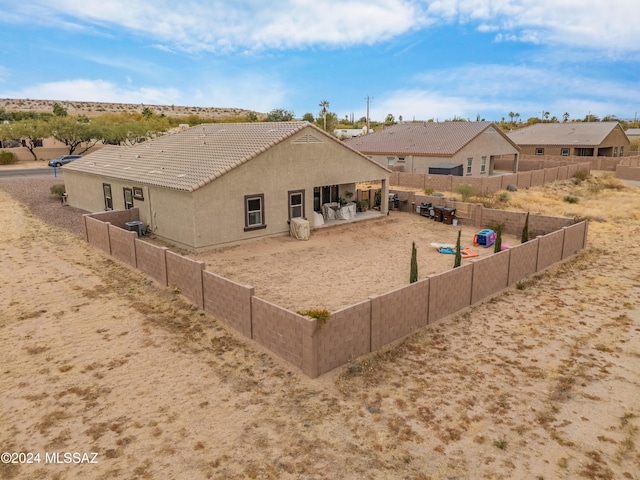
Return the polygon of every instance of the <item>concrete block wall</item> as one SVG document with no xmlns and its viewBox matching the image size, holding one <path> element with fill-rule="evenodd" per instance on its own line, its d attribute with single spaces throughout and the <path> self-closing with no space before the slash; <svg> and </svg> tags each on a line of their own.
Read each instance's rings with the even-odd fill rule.
<svg viewBox="0 0 640 480">
<path fill-rule="evenodd" d="M 640 157 L 637 156 L 633 157 L 627 157 L 622 160 L 616 167 L 616 177 L 623 180 L 640 181 Z"/>
<path fill-rule="evenodd" d="M 224 320 L 227 324 L 248 338 L 252 338 L 251 311 L 251 298 L 255 295 L 255 291 L 254 287 L 240 284 L 204 270 L 203 275 L 203 285 L 204 309 L 219 318 Z"/>
<path fill-rule="evenodd" d="M 529 226 L 530 238 L 537 235 L 542 235 L 550 233 L 571 225 L 575 223 L 574 219 L 541 215 L 530 215 L 529 222 Z M 522 224 L 519 228 L 519 232 L 516 234 L 521 234 L 524 227 L 524 217 L 522 217 Z"/>
<path fill-rule="evenodd" d="M 550 183 L 551 183 L 557 180 L 558 176 L 558 167 L 554 167 L 556 168 L 549 168 L 545 169 L 545 184 Z"/>
<path fill-rule="evenodd" d="M 251 299 L 252 317 L 252 329 L 253 339 L 295 366 L 302 369 L 304 352 L 303 345 L 303 338 L 305 334 L 304 323 L 311 320 L 253 295 Z"/>
<path fill-rule="evenodd" d="M 349 359 L 361 356 L 371 351 L 371 302 L 367 300 L 332 313 L 324 325 L 319 325 L 315 333 L 317 340 L 317 369 L 319 374 L 325 373 L 347 363 Z"/>
<path fill-rule="evenodd" d="M 451 191 L 456 191 L 460 185 L 470 185 L 475 191 L 480 192 L 482 191 L 482 178 L 474 177 L 466 177 L 452 176 L 451 187 Z"/>
<path fill-rule="evenodd" d="M 453 175 L 428 175 L 428 173 L 425 177 L 425 188 L 430 188 L 436 191 L 452 191 L 452 187 Z"/>
<path fill-rule="evenodd" d="M 168 247 L 159 247 L 144 241 L 139 238 L 135 238 L 136 260 L 137 268 L 152 278 L 163 286 L 168 286 L 167 274 L 166 253 Z"/>
<path fill-rule="evenodd" d="M 398 181 L 397 185 L 401 185 L 413 188 L 420 189 L 425 189 L 425 174 L 418 174 L 399 172 L 398 175 Z"/>
<path fill-rule="evenodd" d="M 560 230 L 549 234 L 537 237 L 538 239 L 538 258 L 536 270 L 539 271 L 543 270 L 554 263 L 558 262 L 562 259 L 564 236 L 564 230 Z"/>
<path fill-rule="evenodd" d="M 175 253 L 168 250 L 166 251 L 167 277 L 168 286 L 174 288 L 179 288 L 182 294 L 200 308 L 204 308 L 202 273 L 205 267 L 204 262 L 192 260 Z"/>
<path fill-rule="evenodd" d="M 371 350 L 374 351 L 428 324 L 429 302 L 429 292 L 430 280 L 426 278 L 402 288 L 378 296 L 370 297 L 371 309 Z"/>
<path fill-rule="evenodd" d="M 519 174 L 515 173 L 513 174 L 509 174 L 501 176 L 500 177 L 502 181 L 501 184 L 501 188 L 502 190 L 506 190 L 509 185 L 516 185 L 517 187 L 518 179 L 518 175 Z"/>
<path fill-rule="evenodd" d="M 111 253 L 111 249 L 109 235 L 109 222 L 103 222 L 92 217 L 88 214 L 83 215 L 85 236 L 87 242 L 99 249 L 110 255 Z"/>
<path fill-rule="evenodd" d="M 135 268 L 136 266 L 136 257 L 135 240 L 137 237 L 137 232 L 124 230 L 112 224 L 108 224 L 111 255 L 123 262 Z"/>
<path fill-rule="evenodd" d="M 125 230 L 125 223 L 132 221 L 139 221 L 139 209 L 135 207 L 127 210 L 112 210 L 88 214 L 92 218 L 105 222 L 109 222 L 113 225 Z"/>
<path fill-rule="evenodd" d="M 530 186 L 533 187 L 540 186 L 544 186 L 545 172 L 544 170 L 535 170 L 530 172 L 531 174 Z"/>
<path fill-rule="evenodd" d="M 532 274 L 537 271 L 538 245 L 538 239 L 534 239 L 527 242 L 520 244 L 509 249 L 510 256 L 509 265 L 509 271 L 507 283 L 510 286 Z"/>
<path fill-rule="evenodd" d="M 588 229 L 588 223 L 584 221 L 568 227 L 563 227 L 564 233 L 562 257 L 563 260 L 578 253 L 578 252 L 586 247 L 585 241 L 587 237 Z"/>
<path fill-rule="evenodd" d="M 474 265 L 471 263 L 434 276 L 429 277 L 430 282 L 429 295 L 429 314 L 428 312 L 429 323 L 435 322 L 448 315 L 464 308 L 471 304 L 471 293 L 473 277 L 473 271 Z"/>
<path fill-rule="evenodd" d="M 565 180 L 569 178 L 568 175 L 568 166 L 561 166 L 559 167 L 558 168 L 558 180 Z"/>
<path fill-rule="evenodd" d="M 510 254 L 509 249 L 487 257 L 481 260 L 473 262 L 473 272 L 471 298 L 471 304 L 475 303 L 502 290 L 508 286 L 508 281 L 510 265 Z"/>
<path fill-rule="evenodd" d="M 305 317 L 256 297 L 253 287 L 241 285 L 204 270 L 204 263 L 187 259 L 164 248 L 151 245 L 136 237 L 136 232 L 122 231 L 110 224 L 84 215 L 86 237 L 91 244 L 111 254 L 122 251 L 118 258 L 148 274 L 163 284 L 180 288 L 185 296 L 247 337 L 252 338 L 313 378 L 346 363 L 350 359 L 378 349 L 418 329 L 498 292 L 530 275 L 574 254 L 586 247 L 587 223 L 567 224 L 571 219 L 537 216 L 530 216 L 530 226 L 537 218 L 541 225 L 561 225 L 558 230 L 507 250 L 430 277 L 383 295 L 377 296 L 332 313 L 323 326 L 315 319 Z M 524 213 L 485 209 L 480 205 L 470 205 L 471 216 L 488 218 L 494 215 L 506 224 L 524 222 Z M 130 251 L 133 242 L 135 264 L 124 252 Z M 438 197 L 415 196 L 415 200 L 431 199 L 442 200 Z M 445 202 L 453 207 L 457 202 Z"/>
<path fill-rule="evenodd" d="M 496 192 L 502 189 L 502 180 L 501 176 L 494 176 L 490 177 L 482 177 L 482 194 L 488 194 Z"/>
<path fill-rule="evenodd" d="M 529 188 L 531 185 L 532 172 L 519 172 L 517 175 L 517 184 L 516 184 L 518 188 Z"/>
</svg>

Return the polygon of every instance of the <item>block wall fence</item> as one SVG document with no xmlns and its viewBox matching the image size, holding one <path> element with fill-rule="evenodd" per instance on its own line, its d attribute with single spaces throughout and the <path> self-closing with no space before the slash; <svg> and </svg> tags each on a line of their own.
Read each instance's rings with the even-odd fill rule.
<svg viewBox="0 0 640 480">
<path fill-rule="evenodd" d="M 203 262 L 192 260 L 138 238 L 136 232 L 130 232 L 120 227 L 127 221 L 135 220 L 138 214 L 135 208 L 125 212 L 108 212 L 84 215 L 84 232 L 86 241 L 125 264 L 138 269 L 162 285 L 179 289 L 188 299 L 244 336 L 254 340 L 313 378 L 346 364 L 350 359 L 375 351 L 417 330 L 497 293 L 523 279 L 577 253 L 586 247 L 588 222 L 573 223 L 567 219 L 530 215 L 530 227 L 542 233 L 528 242 L 437 275 L 433 275 L 414 283 L 331 313 L 325 322 L 297 314 L 256 296 L 254 287 L 237 283 L 206 270 Z M 525 214 L 500 211 L 489 212 L 480 205 L 467 204 L 466 210 L 476 219 L 504 220 L 511 230 L 520 228 Z"/>
<path fill-rule="evenodd" d="M 432 189 L 436 191 L 455 191 L 458 186 L 464 184 L 473 186 L 479 192 L 486 194 L 491 194 L 502 190 L 506 190 L 508 185 L 515 185 L 519 188 L 525 188 L 539 186 L 558 180 L 567 180 L 581 170 L 591 171 L 593 165 L 589 162 L 575 163 L 568 163 L 564 165 L 558 165 L 550 166 L 551 161 L 547 161 L 545 168 L 519 168 L 519 173 L 482 177 L 420 174 L 395 171 L 390 174 L 390 185 L 420 189 Z M 536 161 L 535 166 L 545 164 L 545 161 Z M 509 161 L 513 164 L 513 158 Z"/>
<path fill-rule="evenodd" d="M 616 177 L 625 180 L 640 181 L 640 156 L 636 156 L 634 157 L 625 157 L 616 167 Z"/>
</svg>

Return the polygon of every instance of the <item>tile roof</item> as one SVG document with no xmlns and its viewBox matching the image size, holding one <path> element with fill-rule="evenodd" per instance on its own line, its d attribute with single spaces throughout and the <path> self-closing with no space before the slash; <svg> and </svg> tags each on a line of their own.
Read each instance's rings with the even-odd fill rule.
<svg viewBox="0 0 640 480">
<path fill-rule="evenodd" d="M 568 123 L 539 123 L 507 133 L 510 139 L 519 145 L 561 145 L 594 146 L 600 145 L 604 140 L 618 124 L 618 122 L 572 122 Z"/>
<path fill-rule="evenodd" d="M 209 183 L 234 168 L 264 152 L 276 144 L 308 127 L 314 130 L 313 136 L 320 138 L 324 135 L 333 138 L 320 129 L 306 122 L 256 122 L 258 123 L 216 124 L 201 124 L 180 132 L 163 136 L 131 147 L 115 146 L 106 146 L 65 166 L 65 170 L 83 172 L 181 190 L 193 191 Z"/>
<path fill-rule="evenodd" d="M 491 122 L 446 122 L 442 123 L 426 122 L 401 123 L 370 134 L 358 137 L 344 141 L 347 145 L 363 153 L 370 154 L 395 154 L 445 156 L 452 156 L 469 143 L 478 135 L 493 125 Z M 494 130 L 499 131 L 498 127 L 494 125 Z"/>
</svg>

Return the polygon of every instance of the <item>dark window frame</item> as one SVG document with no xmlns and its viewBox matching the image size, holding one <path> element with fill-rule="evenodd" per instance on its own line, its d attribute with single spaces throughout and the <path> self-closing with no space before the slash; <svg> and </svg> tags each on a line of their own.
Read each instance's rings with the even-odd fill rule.
<svg viewBox="0 0 640 480">
<path fill-rule="evenodd" d="M 250 195 L 244 195 L 244 209 L 245 225 L 244 230 L 245 232 L 254 230 L 263 229 L 267 227 L 265 219 L 265 211 L 264 194 L 254 194 Z M 255 210 L 249 211 L 249 200 L 260 199 L 260 204 L 261 224 L 250 224 L 249 219 L 250 213 L 255 212 Z"/>
<path fill-rule="evenodd" d="M 288 216 L 289 222 L 293 218 L 305 218 L 305 190 L 304 189 L 300 190 L 294 190 L 288 191 Z M 292 195 L 296 195 L 301 194 L 301 205 L 300 203 L 301 211 L 301 215 L 298 217 L 291 217 L 292 211 L 292 206 L 291 201 Z"/>
<path fill-rule="evenodd" d="M 125 210 L 128 209 L 132 209 L 134 206 L 134 201 L 133 192 L 132 188 L 126 187 L 124 187 L 123 190 L 124 206 Z M 127 197 L 127 192 L 130 196 L 130 201 Z"/>
<path fill-rule="evenodd" d="M 113 210 L 113 193 L 112 191 L 111 184 L 105 183 L 103 183 L 103 195 L 105 207 L 105 211 L 108 211 Z M 109 193 L 107 194 L 107 188 Z"/>
<path fill-rule="evenodd" d="M 144 196 L 143 189 L 142 187 L 132 187 L 133 193 L 133 198 L 139 200 L 144 200 Z"/>
<path fill-rule="evenodd" d="M 570 148 L 569 148 L 566 147 L 561 149 L 561 156 L 570 156 Z"/>
<path fill-rule="evenodd" d="M 535 155 L 539 156 L 543 156 L 544 154 L 544 148 L 542 147 L 536 147 L 536 151 Z"/>
</svg>

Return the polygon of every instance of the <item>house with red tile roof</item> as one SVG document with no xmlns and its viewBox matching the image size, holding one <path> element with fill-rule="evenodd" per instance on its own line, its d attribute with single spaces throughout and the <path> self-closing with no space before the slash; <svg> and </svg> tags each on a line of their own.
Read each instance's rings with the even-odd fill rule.
<svg viewBox="0 0 640 480">
<path fill-rule="evenodd" d="M 203 124 L 130 147 L 108 146 L 62 167 L 68 204 L 90 212 L 138 207 L 141 221 L 156 235 L 176 245 L 195 251 L 261 237 L 288 234 L 291 220 L 297 218 L 314 218 L 313 212 L 322 212 L 322 206 L 356 191 L 356 184 L 360 182 L 378 182 L 382 185 L 380 214 L 386 214 L 388 210 L 389 171 L 312 124 L 305 122 L 275 122 L 271 123 Z"/>
<path fill-rule="evenodd" d="M 346 144 L 383 166 L 407 172 L 428 174 L 430 167 L 437 167 L 443 164 L 452 165 L 462 165 L 463 175 L 480 177 L 492 175 L 496 157 L 512 156 L 513 160 L 513 171 L 516 172 L 520 149 L 498 126 L 490 122 L 412 122 L 397 124 L 373 133 L 345 141 Z"/>
</svg>

